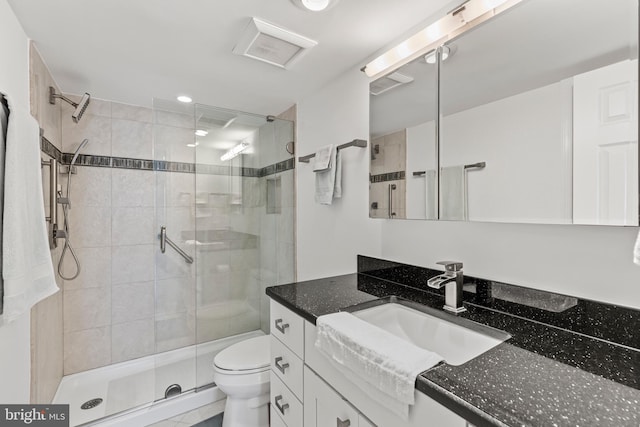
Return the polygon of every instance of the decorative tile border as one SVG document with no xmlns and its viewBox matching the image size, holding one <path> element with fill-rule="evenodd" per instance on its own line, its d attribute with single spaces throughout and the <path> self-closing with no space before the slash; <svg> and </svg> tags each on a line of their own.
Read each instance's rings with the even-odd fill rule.
<svg viewBox="0 0 640 427">
<path fill-rule="evenodd" d="M 80 166 L 105 167 L 123 169 L 188 173 L 195 173 L 215 175 L 228 175 L 259 178 L 294 169 L 296 160 L 292 158 L 261 168 L 239 167 L 232 167 L 225 165 L 213 165 L 141 159 L 80 154 L 77 159 L 75 165 Z M 41 151 L 64 165 L 69 165 L 73 157 L 72 153 L 63 153 L 48 140 L 42 136 L 41 141 Z"/>
<path fill-rule="evenodd" d="M 372 183 L 387 182 L 385 181 L 405 180 L 405 171 L 397 171 L 399 172 L 394 172 L 375 175 L 370 175 L 370 182 Z"/>
</svg>

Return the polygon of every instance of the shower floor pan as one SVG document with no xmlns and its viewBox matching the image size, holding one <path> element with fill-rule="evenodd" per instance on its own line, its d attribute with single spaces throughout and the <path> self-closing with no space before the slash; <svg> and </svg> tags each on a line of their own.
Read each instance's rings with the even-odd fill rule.
<svg viewBox="0 0 640 427">
<path fill-rule="evenodd" d="M 250 338 L 264 335 L 262 331 L 254 331 L 201 344 L 111 365 L 63 377 L 52 404 L 70 404 L 70 426 L 90 425 L 101 426 L 137 426 L 151 424 L 180 414 L 223 398 L 224 394 L 215 387 L 195 393 L 185 393 L 197 386 L 213 383 L 213 359 L 218 352 L 235 343 Z M 184 394 L 164 400 L 166 389 L 175 384 L 179 385 Z M 136 420 L 129 423 L 125 420 L 132 417 Z M 90 409 L 80 409 L 85 403 Z M 144 423 L 140 424 L 142 418 Z"/>
</svg>

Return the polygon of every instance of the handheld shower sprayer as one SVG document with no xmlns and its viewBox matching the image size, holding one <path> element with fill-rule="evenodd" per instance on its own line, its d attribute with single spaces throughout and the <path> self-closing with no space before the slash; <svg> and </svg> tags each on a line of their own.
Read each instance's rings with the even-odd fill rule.
<svg viewBox="0 0 640 427">
<path fill-rule="evenodd" d="M 90 102 L 91 97 L 89 93 L 85 93 L 82 97 L 79 103 L 73 101 L 61 94 L 55 94 L 55 87 L 49 86 L 49 103 L 55 106 L 55 99 L 60 98 L 71 105 L 76 108 L 72 114 L 72 118 L 76 124 L 79 121 L 86 110 Z"/>
<path fill-rule="evenodd" d="M 80 154 L 80 151 L 87 145 L 89 141 L 88 139 L 84 139 L 79 145 L 75 152 L 69 165 L 66 190 L 66 197 L 63 197 L 62 190 L 59 191 L 58 203 L 62 205 L 63 213 L 64 217 L 63 228 L 58 232 L 59 236 L 65 239 L 65 243 L 58 264 L 58 272 L 61 278 L 65 280 L 74 280 L 80 273 L 81 269 L 80 262 L 71 244 L 70 239 L 71 236 L 69 222 L 69 211 L 71 208 L 71 178 L 73 173 L 74 166 Z M 73 258 L 76 269 L 74 274 L 70 276 L 66 276 L 63 272 L 63 265 L 66 254 L 68 250 Z"/>
</svg>

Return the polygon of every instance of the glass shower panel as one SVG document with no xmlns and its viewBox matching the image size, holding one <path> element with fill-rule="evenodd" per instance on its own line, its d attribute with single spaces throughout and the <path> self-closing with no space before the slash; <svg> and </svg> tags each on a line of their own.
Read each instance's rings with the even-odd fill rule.
<svg viewBox="0 0 640 427">
<path fill-rule="evenodd" d="M 212 382 L 212 361 L 217 343 L 236 338 L 254 336 L 268 331 L 268 326 L 262 321 L 268 314 L 268 306 L 264 288 L 278 283 L 278 218 L 281 214 L 283 206 L 293 196 L 293 179 L 283 182 L 280 172 L 276 173 L 277 156 L 273 154 L 277 139 L 283 139 L 280 135 L 288 129 L 289 134 L 279 149 L 286 153 L 284 145 L 292 140 L 293 123 L 256 115 L 207 106 L 196 105 L 196 162 L 195 245 L 197 262 L 196 307 L 196 340 L 198 344 L 198 387 Z M 286 263 L 292 271 L 293 261 Z M 293 222 L 287 225 L 293 230 Z"/>
<path fill-rule="evenodd" d="M 196 303 L 195 222 L 194 207 L 196 202 L 195 185 L 195 146 L 194 107 L 169 101 L 154 99 L 153 118 L 153 133 L 154 141 L 153 166 L 156 182 L 155 229 L 159 237 L 164 229 L 166 242 L 163 253 L 158 237 L 155 255 L 155 344 L 156 348 L 155 389 L 155 398 L 160 399 L 166 396 L 170 386 L 178 385 L 183 392 L 196 387 Z M 168 243 L 173 241 L 175 248 Z"/>
</svg>

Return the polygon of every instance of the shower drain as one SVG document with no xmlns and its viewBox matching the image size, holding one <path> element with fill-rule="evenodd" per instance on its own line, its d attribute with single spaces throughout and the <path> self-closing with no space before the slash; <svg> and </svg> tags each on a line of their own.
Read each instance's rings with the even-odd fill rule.
<svg viewBox="0 0 640 427">
<path fill-rule="evenodd" d="M 104 400 L 101 398 L 94 398 L 82 404 L 81 407 L 82 410 L 86 410 L 94 408 L 101 404 Z"/>
</svg>

